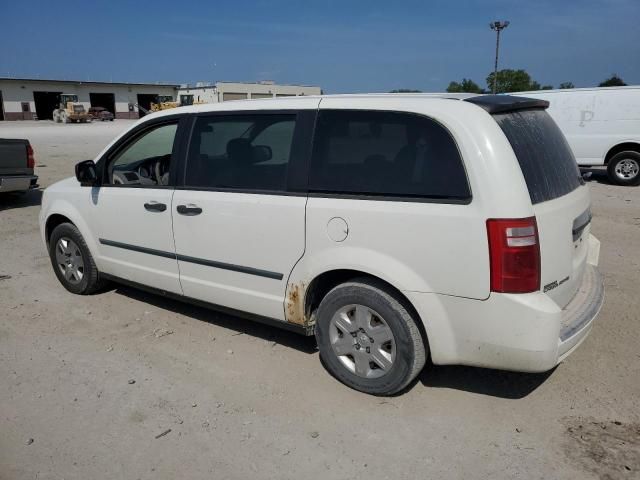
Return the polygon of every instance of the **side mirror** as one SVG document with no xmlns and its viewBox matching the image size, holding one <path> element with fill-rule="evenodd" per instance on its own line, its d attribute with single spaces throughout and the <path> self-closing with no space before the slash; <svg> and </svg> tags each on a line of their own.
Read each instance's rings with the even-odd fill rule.
<svg viewBox="0 0 640 480">
<path fill-rule="evenodd" d="M 94 186 L 97 182 L 97 169 L 95 164 L 93 160 L 86 160 L 79 163 L 75 165 L 75 174 L 78 181 L 80 182 L 81 186 Z"/>
<path fill-rule="evenodd" d="M 271 147 L 266 145 L 254 145 L 253 148 L 253 159 L 254 163 L 258 163 L 265 162 L 271 159 L 273 155 Z"/>
</svg>

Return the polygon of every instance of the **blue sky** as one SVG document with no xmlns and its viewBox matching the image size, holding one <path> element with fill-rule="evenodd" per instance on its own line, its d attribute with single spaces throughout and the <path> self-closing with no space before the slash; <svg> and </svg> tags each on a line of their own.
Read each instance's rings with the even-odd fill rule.
<svg viewBox="0 0 640 480">
<path fill-rule="evenodd" d="M 0 16 L 4 18 L 0 46 L 0 76 L 188 83 L 223 80 L 250 81 L 269 79 L 284 83 L 320 85 L 326 93 L 384 91 L 399 88 L 416 88 L 425 91 L 443 91 L 450 81 L 468 77 L 485 87 L 485 76 L 492 70 L 495 36 L 488 26 L 489 20 L 508 19 L 512 23 L 502 36 L 500 68 L 524 68 L 543 85 L 571 81 L 577 86 L 593 86 L 616 71 L 628 84 L 640 84 L 640 0 L 559 0 L 383 1 L 373 0 L 257 1 L 100 1 L 53 1 L 41 2 L 0 0 Z"/>
</svg>

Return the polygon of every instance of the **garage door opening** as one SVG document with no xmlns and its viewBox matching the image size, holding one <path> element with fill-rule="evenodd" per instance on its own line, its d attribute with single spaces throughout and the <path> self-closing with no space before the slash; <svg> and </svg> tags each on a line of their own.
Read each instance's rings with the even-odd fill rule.
<svg viewBox="0 0 640 480">
<path fill-rule="evenodd" d="M 141 109 L 139 108 L 139 117 L 143 117 L 146 114 L 145 111 L 150 111 L 151 103 L 155 102 L 158 95 L 156 94 L 137 94 L 137 102 L 139 107 L 142 107 Z"/>
<path fill-rule="evenodd" d="M 89 93 L 91 107 L 100 107 L 104 108 L 110 112 L 115 116 L 115 94 L 111 93 Z"/>
<path fill-rule="evenodd" d="M 36 113 L 39 120 L 52 119 L 53 110 L 59 107 L 59 99 L 62 92 L 44 92 L 34 91 L 33 93 Z"/>
<path fill-rule="evenodd" d="M 245 93 L 223 92 L 222 99 L 224 101 L 238 100 L 247 99 L 249 94 Z"/>
</svg>

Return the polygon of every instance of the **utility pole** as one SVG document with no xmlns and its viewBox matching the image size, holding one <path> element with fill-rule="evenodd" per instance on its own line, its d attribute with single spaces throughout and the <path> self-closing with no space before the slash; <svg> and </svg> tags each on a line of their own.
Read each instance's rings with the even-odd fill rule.
<svg viewBox="0 0 640 480">
<path fill-rule="evenodd" d="M 494 21 L 489 24 L 491 29 L 496 31 L 497 36 L 496 37 L 495 63 L 494 66 L 494 75 L 492 93 L 495 94 L 497 93 L 497 79 L 498 65 L 499 49 L 500 35 L 501 31 L 508 27 L 510 21 Z"/>
</svg>

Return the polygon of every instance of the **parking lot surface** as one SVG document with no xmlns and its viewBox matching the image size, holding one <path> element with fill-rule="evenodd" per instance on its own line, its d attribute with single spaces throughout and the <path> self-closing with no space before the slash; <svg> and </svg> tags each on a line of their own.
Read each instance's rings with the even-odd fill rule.
<svg viewBox="0 0 640 480">
<path fill-rule="evenodd" d="M 603 479 L 640 478 L 640 188 L 610 186 L 603 171 L 595 169 L 590 181 L 594 215 L 592 231 L 601 241 L 600 268 L 606 279 L 606 302 L 590 336 L 572 356 L 550 373 L 531 375 L 452 366 L 428 366 L 409 390 L 393 398 L 378 398 L 351 391 L 325 373 L 311 339 L 116 285 L 97 295 L 83 297 L 70 294 L 57 282 L 39 234 L 38 219 L 41 190 L 19 197 L 0 197 L 0 479 L 174 479 L 321 478 L 325 479 L 508 478 Z M 72 174 L 75 162 L 94 157 L 113 137 L 131 125 L 130 121 L 120 120 L 105 123 L 61 125 L 50 122 L 1 122 L 0 138 L 28 138 L 34 147 L 41 189 Z"/>
</svg>

